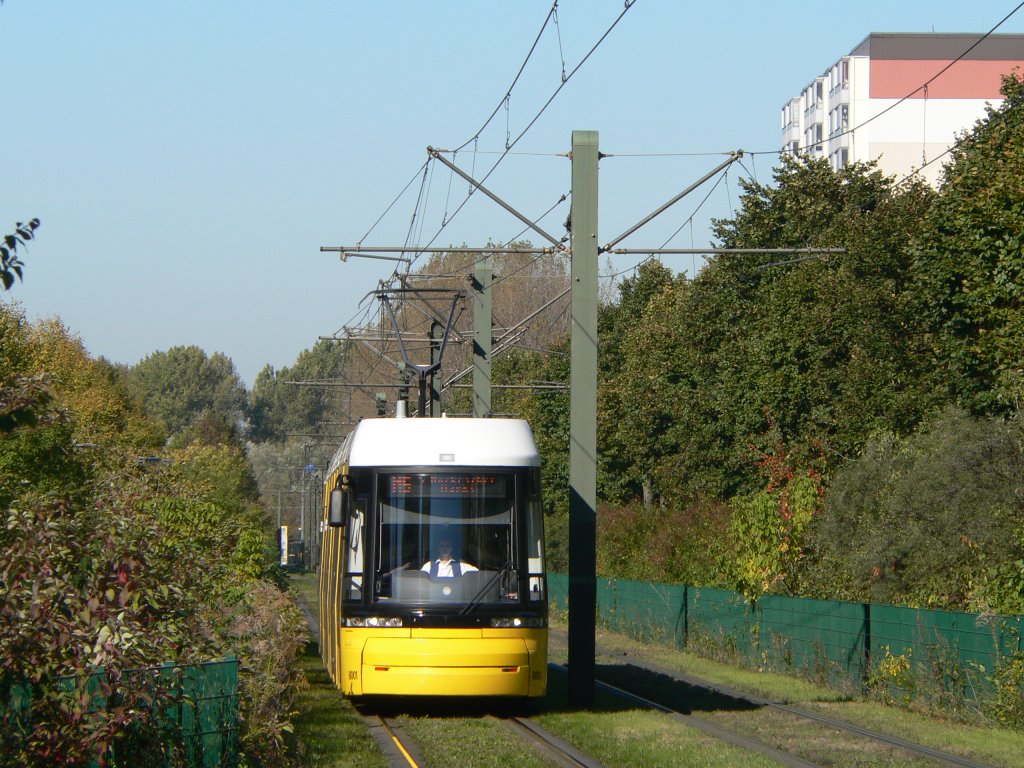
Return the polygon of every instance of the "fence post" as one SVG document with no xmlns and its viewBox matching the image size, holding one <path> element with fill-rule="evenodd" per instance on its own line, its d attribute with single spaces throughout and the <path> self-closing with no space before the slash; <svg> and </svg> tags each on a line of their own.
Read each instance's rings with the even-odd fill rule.
<svg viewBox="0 0 1024 768">
<path fill-rule="evenodd" d="M 863 625 L 864 644 L 863 657 L 863 664 L 861 676 L 862 680 L 862 684 L 866 684 L 870 676 L 871 664 L 871 646 L 872 642 L 871 621 L 871 603 L 862 603 L 864 620 Z"/>
<path fill-rule="evenodd" d="M 684 585 L 683 594 L 683 626 L 682 647 L 684 648 L 688 647 L 689 621 L 689 585 Z"/>
</svg>

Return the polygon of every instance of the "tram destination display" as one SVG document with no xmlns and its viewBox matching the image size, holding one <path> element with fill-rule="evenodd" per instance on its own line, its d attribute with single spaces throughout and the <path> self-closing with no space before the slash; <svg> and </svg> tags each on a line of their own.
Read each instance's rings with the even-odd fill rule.
<svg viewBox="0 0 1024 768">
<path fill-rule="evenodd" d="M 507 476 L 498 474 L 429 473 L 431 474 L 396 474 L 390 476 L 390 495 L 417 498 L 469 497 L 484 498 L 506 498 L 506 490 Z"/>
</svg>

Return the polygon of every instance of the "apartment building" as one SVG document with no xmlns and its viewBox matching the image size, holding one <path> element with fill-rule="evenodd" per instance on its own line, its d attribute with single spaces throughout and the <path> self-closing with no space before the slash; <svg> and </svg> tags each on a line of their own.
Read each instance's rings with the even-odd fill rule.
<svg viewBox="0 0 1024 768">
<path fill-rule="evenodd" d="M 944 154 L 960 134 L 985 115 L 986 105 L 996 106 L 1002 99 L 1000 92 L 1002 76 L 1018 69 L 1024 74 L 1024 35 L 942 34 L 904 34 L 872 33 L 848 54 L 842 57 L 781 108 L 782 149 L 827 158 L 834 169 L 852 162 L 877 160 L 883 173 L 902 178 L 917 170 L 933 185 L 939 178 Z"/>
</svg>

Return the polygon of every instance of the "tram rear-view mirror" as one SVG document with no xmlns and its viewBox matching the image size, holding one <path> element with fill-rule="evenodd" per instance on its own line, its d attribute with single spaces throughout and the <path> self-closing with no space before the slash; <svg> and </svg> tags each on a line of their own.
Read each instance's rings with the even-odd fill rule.
<svg viewBox="0 0 1024 768">
<path fill-rule="evenodd" d="M 329 526 L 334 527 L 342 527 L 349 516 L 349 493 L 345 489 L 337 488 L 331 491 L 328 521 Z"/>
</svg>

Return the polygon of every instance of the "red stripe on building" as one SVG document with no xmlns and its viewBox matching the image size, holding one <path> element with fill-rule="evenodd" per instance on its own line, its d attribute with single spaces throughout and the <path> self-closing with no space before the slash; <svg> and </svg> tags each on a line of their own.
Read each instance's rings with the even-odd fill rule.
<svg viewBox="0 0 1024 768">
<path fill-rule="evenodd" d="M 1024 60 L 1003 60 L 995 61 L 961 60 L 928 85 L 927 98 L 964 99 L 1002 99 L 1000 89 L 1003 76 L 1018 68 L 1018 74 L 1024 71 Z M 940 72 L 950 62 L 938 60 L 872 60 L 870 62 L 870 98 L 897 99 L 905 97 Z M 912 98 L 924 98 L 924 90 L 915 92 Z"/>
</svg>

